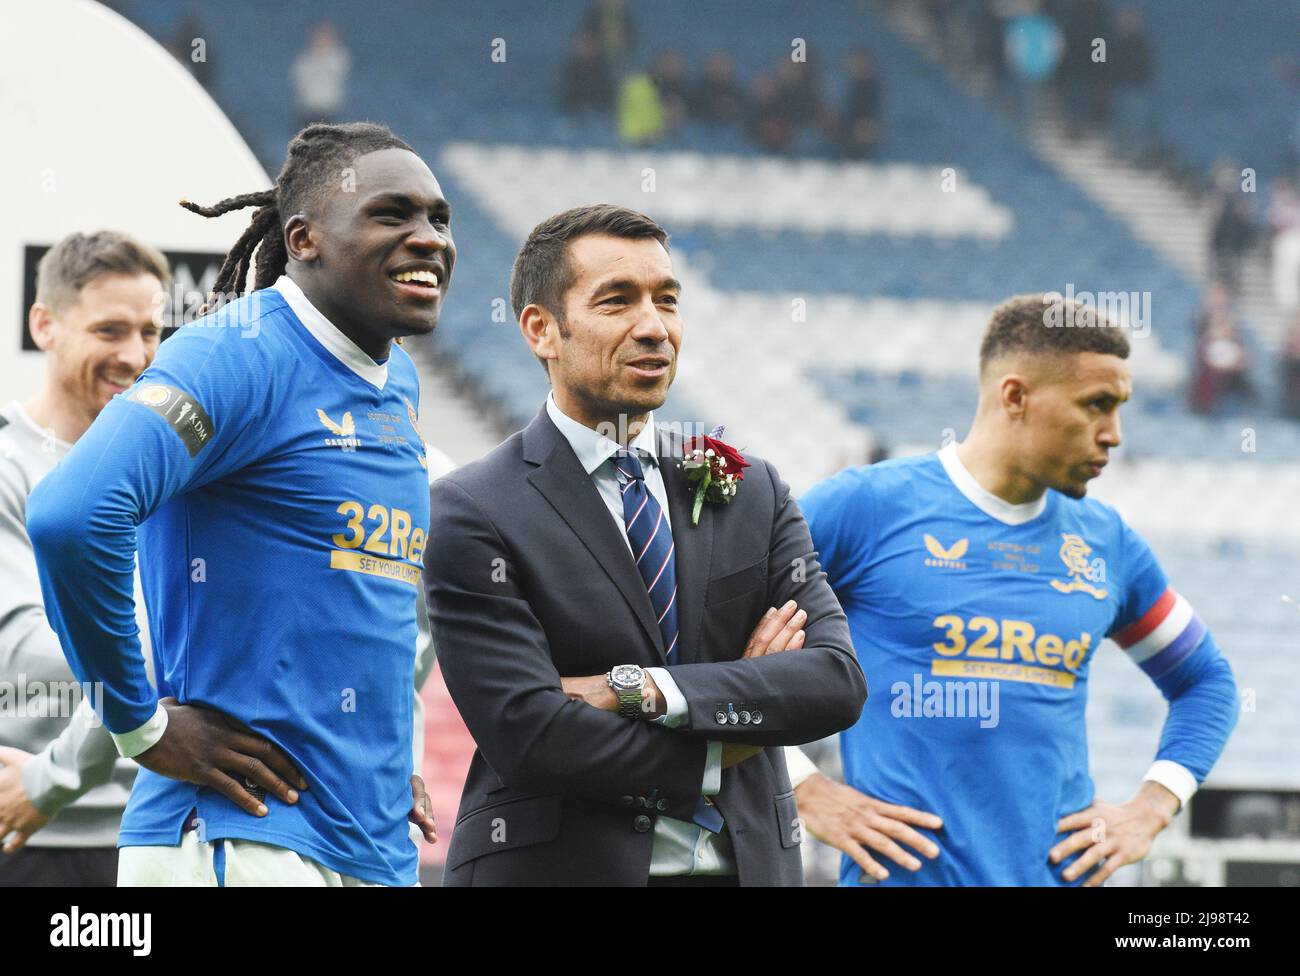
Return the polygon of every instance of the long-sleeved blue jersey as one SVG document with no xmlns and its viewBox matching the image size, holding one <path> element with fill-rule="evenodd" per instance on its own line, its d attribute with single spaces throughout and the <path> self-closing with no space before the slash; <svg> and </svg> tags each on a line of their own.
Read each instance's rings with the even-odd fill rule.
<svg viewBox="0 0 1300 976">
<path fill-rule="evenodd" d="M 1060 818 L 1087 808 L 1094 799 L 1084 723 L 1090 659 L 1107 636 L 1113 638 L 1158 686 L 1171 705 L 1151 777 L 1189 795 L 1216 761 L 1237 718 L 1236 690 L 1230 669 L 1189 604 L 1172 590 L 1147 544 L 1109 507 L 1092 499 L 1072 499 L 1051 491 L 1032 504 L 1012 506 L 981 489 L 950 447 L 939 453 L 846 470 L 812 488 L 800 501 L 823 566 L 847 614 L 856 651 L 873 691 L 857 724 L 841 734 L 845 781 L 879 800 L 933 812 L 944 821 L 940 832 L 923 832 L 938 844 L 941 855 L 915 872 L 892 868 L 889 885 L 1059 885 L 1076 855 L 1053 867 L 1048 860 Z M 852 859 L 843 858 L 841 884 L 867 882 Z"/>
<path fill-rule="evenodd" d="M 30 499 L 28 517 L 49 615 L 79 680 L 104 682 L 104 722 L 115 734 L 136 730 L 154 715 L 159 697 L 212 706 L 236 718 L 286 751 L 310 784 L 293 806 L 267 795 L 268 816 L 252 817 L 212 790 L 141 770 L 123 819 L 119 846 L 178 844 L 188 813 L 196 807 L 207 839 L 242 838 L 292 849 L 343 874 L 393 886 L 416 883 L 418 853 L 408 834 L 416 599 L 429 520 L 425 446 L 416 424 L 418 381 L 412 360 L 396 345 L 386 364 L 374 363 L 319 313 L 289 278 L 258 291 L 176 332 L 132 389 L 116 397 Z M 132 608 L 132 569 L 138 534 L 141 573 L 159 682 L 156 694 L 145 677 Z"/>
</svg>

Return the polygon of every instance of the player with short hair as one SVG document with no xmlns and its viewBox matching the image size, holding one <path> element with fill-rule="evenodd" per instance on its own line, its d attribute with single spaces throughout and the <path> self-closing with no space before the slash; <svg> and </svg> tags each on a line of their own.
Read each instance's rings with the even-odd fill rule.
<svg viewBox="0 0 1300 976">
<path fill-rule="evenodd" d="M 32 489 L 63 457 L 114 395 L 130 386 L 153 359 L 161 335 L 155 314 L 170 274 L 166 258 L 155 249 L 119 231 L 72 232 L 44 253 L 37 267 L 35 300 L 27 314 L 30 335 L 45 359 L 45 377 L 39 389 L 24 403 L 15 400 L 0 407 L 0 644 L 0 674 L 28 696 L 26 710 L 0 723 L 0 886 L 39 884 L 112 886 L 117 875 L 117 831 L 136 765 L 120 757 L 93 710 L 94 693 L 75 684 L 59 643 L 46 618 L 37 570 L 25 524 L 26 500 Z"/>
<path fill-rule="evenodd" d="M 844 849 L 841 884 L 881 882 L 904 885 L 1099 885 L 1120 866 L 1139 860 L 1210 771 L 1237 720 L 1236 687 L 1229 665 L 1189 603 L 1172 589 L 1149 547 L 1112 508 L 1085 495 L 1121 438 L 1118 410 L 1131 393 L 1127 336 L 1088 306 L 1042 294 L 1013 297 L 995 309 L 980 351 L 980 401 L 968 437 L 935 453 L 845 470 L 813 487 L 800 501 L 825 570 L 849 618 L 855 647 L 875 690 L 856 726 L 840 734 L 847 788 L 816 773 L 800 782 L 797 802 L 810 831 Z M 1097 799 L 1088 769 L 1085 706 L 1091 657 L 1109 636 L 1158 687 L 1170 705 L 1155 760 L 1132 799 L 1120 805 Z M 869 848 L 911 869 L 890 873 L 867 852 Z"/>
<path fill-rule="evenodd" d="M 114 398 L 56 471 L 33 492 L 27 516 L 50 616 L 78 678 L 104 682 L 104 720 L 122 752 L 142 765 L 121 827 L 121 884 L 414 885 L 418 853 L 407 832 L 407 816 L 433 835 L 421 785 L 412 807 L 412 701 L 416 637 L 415 605 L 429 518 L 425 447 L 417 426 L 418 380 L 414 363 L 392 340 L 434 331 L 455 257 L 448 202 L 422 158 L 382 125 L 311 125 L 295 136 L 274 188 L 194 210 L 210 215 L 257 205 L 250 226 L 227 257 L 217 284 L 218 300 L 238 293 L 255 262 L 255 290 L 176 332 L 132 389 Z M 245 779 L 264 772 L 257 761 L 217 750 L 157 697 L 216 708 L 284 751 L 268 791 Z M 155 695 L 139 664 L 129 577 L 137 530 L 159 685 Z"/>
</svg>

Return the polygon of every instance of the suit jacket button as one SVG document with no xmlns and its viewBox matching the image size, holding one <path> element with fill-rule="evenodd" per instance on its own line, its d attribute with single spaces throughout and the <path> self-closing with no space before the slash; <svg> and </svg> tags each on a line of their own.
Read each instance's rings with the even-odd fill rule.
<svg viewBox="0 0 1300 976">
<path fill-rule="evenodd" d="M 621 797 L 621 803 L 626 806 L 631 806 L 634 802 L 634 797 L 629 795 Z"/>
<path fill-rule="evenodd" d="M 741 724 L 750 724 L 752 716 L 748 710 L 742 710 L 739 714 Z"/>
<path fill-rule="evenodd" d="M 733 711 L 728 713 L 727 719 L 729 723 L 733 725 L 738 724 L 739 720 L 739 715 Z"/>
<path fill-rule="evenodd" d="M 726 725 L 728 721 L 727 713 L 722 711 L 717 711 L 715 714 L 715 721 L 720 725 Z"/>
<path fill-rule="evenodd" d="M 661 799 L 656 802 L 656 807 L 660 812 L 665 811 L 668 807 L 668 801 L 665 799 Z"/>
<path fill-rule="evenodd" d="M 636 806 L 643 808 L 647 808 L 651 805 L 647 798 L 639 795 L 636 799 Z"/>
<path fill-rule="evenodd" d="M 751 714 L 752 724 L 761 724 L 763 720 L 763 714 L 760 710 L 754 709 Z"/>
<path fill-rule="evenodd" d="M 633 828 L 636 832 L 643 833 L 648 832 L 652 826 L 652 818 L 644 814 L 635 817 L 633 821 Z"/>
</svg>

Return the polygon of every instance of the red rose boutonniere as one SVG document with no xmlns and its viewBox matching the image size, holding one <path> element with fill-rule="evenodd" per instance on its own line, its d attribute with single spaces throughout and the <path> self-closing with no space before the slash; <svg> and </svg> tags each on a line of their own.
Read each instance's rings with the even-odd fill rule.
<svg viewBox="0 0 1300 976">
<path fill-rule="evenodd" d="M 704 502 L 715 504 L 728 503 L 735 495 L 744 476 L 742 470 L 750 465 L 736 449 L 718 439 L 723 435 L 724 427 L 718 426 L 708 435 L 698 435 L 684 442 L 684 458 L 678 465 L 685 473 L 688 484 L 694 492 L 694 503 L 692 511 L 692 525 L 697 525 Z"/>
</svg>

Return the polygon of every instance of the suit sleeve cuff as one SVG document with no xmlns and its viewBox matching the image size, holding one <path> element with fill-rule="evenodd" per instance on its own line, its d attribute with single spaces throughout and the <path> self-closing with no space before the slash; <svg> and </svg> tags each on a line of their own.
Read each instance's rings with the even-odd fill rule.
<svg viewBox="0 0 1300 976">
<path fill-rule="evenodd" d="M 153 716 L 141 726 L 124 734 L 112 733 L 112 737 L 120 755 L 126 758 L 133 758 L 155 745 L 162 737 L 167 726 L 167 712 L 160 703 Z"/>
<path fill-rule="evenodd" d="M 1142 781 L 1153 781 L 1165 787 L 1179 799 L 1180 809 L 1187 803 L 1199 787 L 1194 775 L 1182 765 L 1170 760 L 1156 760 L 1144 776 Z"/>
<path fill-rule="evenodd" d="M 722 764 L 722 742 L 710 740 L 707 744 L 706 760 L 703 783 L 701 792 L 702 796 L 715 796 L 720 792 Z"/>
<path fill-rule="evenodd" d="M 665 705 L 665 713 L 657 718 L 656 722 L 670 728 L 684 727 L 689 717 L 689 712 L 686 700 L 681 693 L 668 668 L 654 667 L 645 670 L 651 676 L 664 699 Z"/>
<path fill-rule="evenodd" d="M 792 788 L 797 789 L 800 784 L 818 771 L 817 766 L 796 746 L 786 746 L 784 751 L 787 768 Z"/>
</svg>

